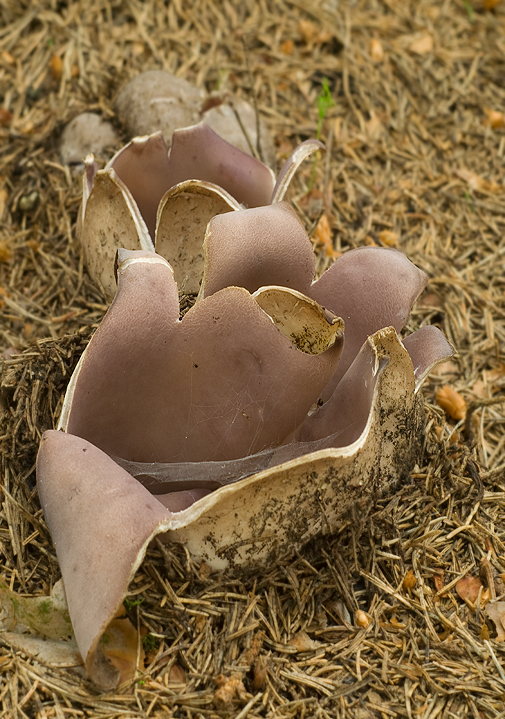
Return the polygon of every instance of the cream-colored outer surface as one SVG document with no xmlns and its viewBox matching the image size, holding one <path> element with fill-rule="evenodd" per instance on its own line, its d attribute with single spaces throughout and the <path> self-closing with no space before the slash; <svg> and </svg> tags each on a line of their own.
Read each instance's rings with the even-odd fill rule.
<svg viewBox="0 0 505 719">
<path fill-rule="evenodd" d="M 175 278 L 181 292 L 198 294 L 200 287 L 204 265 L 204 255 L 203 244 L 208 223 L 216 215 L 241 209 L 239 203 L 228 193 L 217 185 L 197 180 L 188 180 L 177 184 L 165 194 L 158 208 L 155 246 L 156 252 L 166 258 L 174 269 Z"/>
<path fill-rule="evenodd" d="M 79 232 L 85 264 L 91 277 L 103 290 L 108 297 L 113 298 L 115 294 L 117 285 L 114 275 L 114 263 L 117 249 L 154 251 L 154 246 L 151 240 L 145 223 L 129 190 L 112 169 L 97 172 L 92 190 L 82 209 L 83 216 Z"/>
</svg>

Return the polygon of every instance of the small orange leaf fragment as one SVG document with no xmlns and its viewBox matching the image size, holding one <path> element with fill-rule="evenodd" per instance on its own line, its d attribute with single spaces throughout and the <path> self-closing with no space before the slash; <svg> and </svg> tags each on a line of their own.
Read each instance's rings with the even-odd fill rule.
<svg viewBox="0 0 505 719">
<path fill-rule="evenodd" d="M 446 413 L 450 417 L 455 420 L 462 420 L 466 415 L 466 404 L 464 399 L 458 392 L 448 385 L 445 385 L 436 392 L 436 400 L 438 404 Z"/>
<path fill-rule="evenodd" d="M 412 570 L 413 569 L 410 569 L 405 576 L 402 583 L 403 588 L 407 590 L 412 589 L 416 586 L 417 582 L 417 580 Z"/>
<path fill-rule="evenodd" d="M 483 596 L 487 593 L 483 590 L 483 585 L 479 577 L 468 574 L 456 583 L 455 587 L 457 594 L 467 603 L 469 603 L 474 606 L 480 594 L 482 603 Z"/>
<path fill-rule="evenodd" d="M 395 232 L 388 230 L 384 230 L 379 233 L 379 240 L 385 245 L 390 247 L 394 247 L 398 246 L 398 236 Z"/>
<path fill-rule="evenodd" d="M 483 6 L 485 11 L 490 10 L 494 8 L 499 4 L 500 0 L 483 0 Z"/>
<path fill-rule="evenodd" d="M 414 41 L 410 44 L 409 49 L 413 52 L 417 54 L 422 55 L 430 53 L 433 49 L 433 38 L 430 34 L 426 33 Z"/>
<path fill-rule="evenodd" d="M 445 573 L 442 569 L 438 571 L 432 576 L 435 587 L 437 593 L 441 591 L 445 585 Z M 441 597 L 446 597 L 447 593 L 445 592 L 434 599 L 438 600 Z"/>
<path fill-rule="evenodd" d="M 16 61 L 14 57 L 8 52 L 4 50 L 1 54 L 1 57 L 3 61 L 10 65 L 14 65 Z"/>
<path fill-rule="evenodd" d="M 372 620 L 368 614 L 362 610 L 357 610 L 355 616 L 356 624 L 362 628 L 366 628 L 370 625 Z"/>
<path fill-rule="evenodd" d="M 484 641 L 485 640 L 489 640 L 490 638 L 490 633 L 486 623 L 483 623 L 480 633 L 480 639 Z"/>
<path fill-rule="evenodd" d="M 315 41 L 317 34 L 317 28 L 315 24 L 310 21 L 306 20 L 300 20 L 298 27 L 300 33 L 305 43 L 309 45 Z"/>
<path fill-rule="evenodd" d="M 384 50 L 382 44 L 378 38 L 372 38 L 370 42 L 370 49 L 369 47 L 370 56 L 373 62 L 376 63 L 382 62 L 384 58 Z"/>
<path fill-rule="evenodd" d="M 475 190 L 483 192 L 496 192 L 500 190 L 501 186 L 493 180 L 486 180 L 475 173 L 464 168 L 462 168 L 455 171 L 455 174 L 461 179 L 468 183 L 469 187 Z"/>
<path fill-rule="evenodd" d="M 13 254 L 12 250 L 6 241 L 0 241 L 0 263 L 7 263 L 12 258 Z"/>
<path fill-rule="evenodd" d="M 50 61 L 50 66 L 54 79 L 58 81 L 61 78 L 63 69 L 63 62 L 60 56 L 56 55 L 53 55 Z"/>
<path fill-rule="evenodd" d="M 332 242 L 330 225 L 326 214 L 323 213 L 318 223 L 314 232 L 313 239 L 316 245 L 321 245 L 324 247 L 326 256 L 331 257 L 335 257 L 335 251 Z"/>
<path fill-rule="evenodd" d="M 486 118 L 484 121 L 484 125 L 496 129 L 505 127 L 505 117 L 504 113 L 499 111 L 488 108 L 483 108 Z"/>
<path fill-rule="evenodd" d="M 12 113 L 4 107 L 0 107 L 0 125 L 5 126 L 9 125 L 12 119 Z"/>
<path fill-rule="evenodd" d="M 293 40 L 289 39 L 287 40 L 281 44 L 281 50 L 283 54 L 289 55 L 293 54 L 294 50 L 294 44 Z"/>
<path fill-rule="evenodd" d="M 260 655 L 255 663 L 254 668 L 253 689 L 256 691 L 260 691 L 264 689 L 266 682 L 268 667 L 266 659 Z"/>
<path fill-rule="evenodd" d="M 486 372 L 486 377 L 489 383 L 494 383 L 502 379 L 505 375 L 505 363 L 501 363 L 498 367 L 495 367 Z"/>
<path fill-rule="evenodd" d="M 0 190 L 0 221 L 3 219 L 4 213 L 7 206 L 8 198 L 8 194 L 7 189 L 3 188 L 1 189 Z"/>
</svg>

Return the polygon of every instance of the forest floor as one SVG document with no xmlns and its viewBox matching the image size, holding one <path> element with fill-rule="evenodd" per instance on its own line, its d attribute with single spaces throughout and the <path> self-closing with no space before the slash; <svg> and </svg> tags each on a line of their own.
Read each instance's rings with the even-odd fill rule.
<svg viewBox="0 0 505 719">
<path fill-rule="evenodd" d="M 191 717 L 196 719 L 317 717 L 336 719 L 468 717 L 486 719 L 505 716 L 505 603 L 494 602 L 504 621 L 491 622 L 485 604 L 505 592 L 505 445 L 503 391 L 505 384 L 505 221 L 505 3 L 482 0 L 180 0 L 78 0 L 4 1 L 0 4 L 0 346 L 3 353 L 0 435 L 3 478 L 0 518 L 0 582 L 23 597 L 47 595 L 61 573 L 34 486 L 34 465 L 39 436 L 56 422 L 68 378 L 90 336 L 107 310 L 107 301 L 87 276 L 75 232 L 82 180 L 58 155 L 63 127 L 81 111 L 94 111 L 114 123 L 119 139 L 109 156 L 130 139 L 114 112 L 114 99 L 125 83 L 146 69 L 165 69 L 210 92 L 218 87 L 256 103 L 276 145 L 277 169 L 296 144 L 319 133 L 328 150 L 319 160 L 310 196 L 312 164 L 303 165 L 288 196 L 313 237 L 320 272 L 337 252 L 364 245 L 395 246 L 430 276 L 430 282 L 412 314 L 407 331 L 429 323 L 439 325 L 458 353 L 438 368 L 424 387 L 427 424 L 423 455 L 407 482 L 392 496 L 381 498 L 362 527 L 350 526 L 322 543 L 315 541 L 291 559 L 254 576 L 209 575 L 175 548 L 168 569 L 165 553 L 155 545 L 136 575 L 131 591 L 144 601 L 130 606 L 130 616 L 156 636 L 140 675 L 119 691 L 101 695 L 85 680 L 82 668 L 18 644 L 12 632 L 0 635 L 0 696 L 5 717 Z M 459 394 L 455 401 L 468 411 L 466 420 L 451 419 L 436 402 L 436 391 L 446 385 Z M 317 106 L 326 77 L 333 102 L 322 119 Z M 168 600 L 160 572 L 165 572 L 177 601 Z"/>
</svg>

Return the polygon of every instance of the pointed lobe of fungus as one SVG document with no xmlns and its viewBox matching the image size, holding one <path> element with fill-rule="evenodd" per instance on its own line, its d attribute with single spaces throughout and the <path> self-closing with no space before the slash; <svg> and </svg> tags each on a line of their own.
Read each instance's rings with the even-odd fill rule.
<svg viewBox="0 0 505 719">
<path fill-rule="evenodd" d="M 144 556 L 146 541 L 162 522 L 170 519 L 171 513 L 140 484 L 101 451 L 81 438 L 55 431 L 49 431 L 44 434 L 38 455 L 37 466 L 38 488 L 42 507 L 49 525 L 63 575 L 68 605 L 76 638 L 90 678 L 105 690 L 111 688 L 119 682 L 119 672 L 105 657 L 100 639 L 108 623 L 115 615 L 123 599 L 125 589 Z"/>
<path fill-rule="evenodd" d="M 352 250 L 339 257 L 327 271 L 312 286 L 307 294 L 316 301 L 342 318 L 346 326 L 345 343 L 339 367 L 324 393 L 323 399 L 327 399 L 350 366 L 366 339 L 383 327 L 393 326 L 397 332 L 402 331 L 414 302 L 426 285 L 428 277 L 401 253 L 393 249 L 365 247 Z"/>
<path fill-rule="evenodd" d="M 158 208 L 156 242 L 156 251 L 171 263 L 179 288 L 185 292 L 197 294 L 200 288 L 204 263 L 203 241 L 208 223 L 212 217 L 236 210 L 240 210 L 240 206 L 232 196 L 220 187 L 204 181 L 187 180 L 178 184 L 165 193 Z"/>
<path fill-rule="evenodd" d="M 246 207 L 255 207 L 269 204 L 274 186 L 274 176 L 270 169 L 264 164 L 225 141 L 203 122 L 192 127 L 181 129 L 174 132 L 170 156 L 170 174 L 171 186 L 188 179 L 199 179 L 220 186 Z"/>
<path fill-rule="evenodd" d="M 308 294 L 314 274 L 315 262 L 311 243 L 299 219 L 288 204 L 281 202 L 269 206 L 220 215 L 212 219 L 208 227 L 204 243 L 205 262 L 201 293 L 205 297 L 231 285 L 241 286 L 252 292 L 265 285 L 279 285 L 295 289 L 304 294 Z"/>
</svg>

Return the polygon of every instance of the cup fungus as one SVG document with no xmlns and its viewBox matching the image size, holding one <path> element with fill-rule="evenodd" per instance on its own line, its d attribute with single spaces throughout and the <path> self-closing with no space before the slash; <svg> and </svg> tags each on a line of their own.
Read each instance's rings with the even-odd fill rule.
<svg viewBox="0 0 505 719">
<path fill-rule="evenodd" d="M 116 285 L 112 269 L 116 250 L 121 247 L 132 250 L 155 251 L 172 263 L 179 286 L 189 293 L 198 293 L 202 270 L 203 256 L 202 245 L 208 221 L 217 214 L 270 204 L 282 200 L 295 171 L 305 158 L 324 146 L 318 140 L 308 140 L 298 146 L 284 164 L 276 181 L 269 167 L 225 141 L 204 123 L 174 131 L 169 155 L 161 133 L 135 138 L 112 158 L 103 170 L 98 170 L 92 154 L 86 159 L 82 203 L 79 219 L 79 232 L 85 260 L 90 275 L 104 290 L 109 297 L 114 297 Z"/>
<path fill-rule="evenodd" d="M 204 272 L 199 299 L 180 321 L 177 286 L 170 263 L 150 251 L 119 250 L 117 263 L 118 287 L 115 299 L 77 366 L 68 388 L 58 430 L 44 433 L 38 457 L 37 474 L 40 497 L 60 562 L 74 631 L 90 677 L 104 690 L 118 683 L 119 671 L 104 653 L 100 639 L 122 601 L 153 537 L 184 543 L 191 554 L 217 568 L 261 565 L 315 537 L 343 527 L 356 508 L 365 513 L 373 496 L 391 489 L 415 463 L 424 422 L 419 387 L 432 366 L 453 353 L 451 347 L 436 327 L 424 327 L 402 340 L 399 336 L 415 300 L 426 284 L 427 276 L 398 251 L 382 248 L 363 248 L 346 252 L 314 283 L 314 260 L 310 242 L 292 209 L 283 203 L 220 215 L 210 222 L 204 245 Z"/>
</svg>

